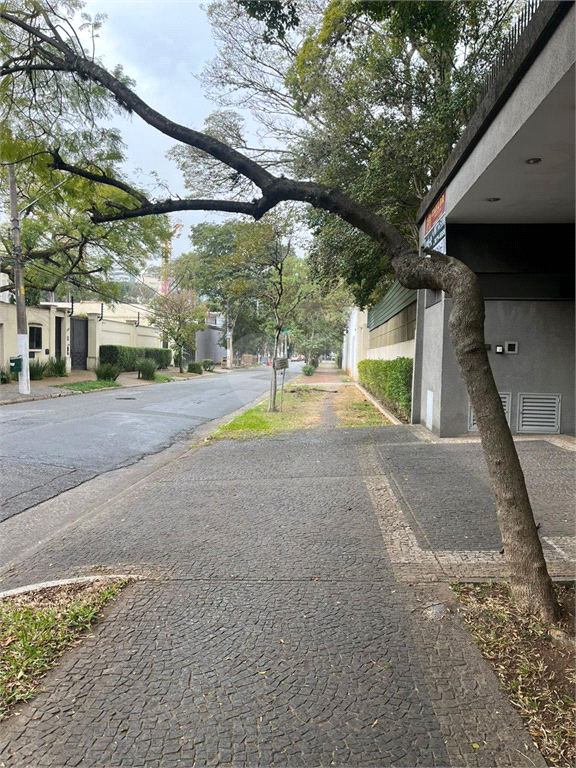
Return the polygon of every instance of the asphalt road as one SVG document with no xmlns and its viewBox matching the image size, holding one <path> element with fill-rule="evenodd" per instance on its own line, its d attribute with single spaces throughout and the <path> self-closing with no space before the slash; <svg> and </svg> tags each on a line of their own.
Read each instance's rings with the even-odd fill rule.
<svg viewBox="0 0 576 768">
<path fill-rule="evenodd" d="M 100 474 L 132 463 L 147 455 L 161 451 L 206 423 L 224 417 L 267 393 L 270 375 L 269 367 L 214 375 L 186 381 L 150 386 L 108 390 L 78 396 L 15 404 L 0 408 L 0 490 L 2 501 L 0 520 L 5 520 L 16 514 Z M 300 373 L 301 364 L 293 364 L 287 374 L 287 381 Z"/>
</svg>

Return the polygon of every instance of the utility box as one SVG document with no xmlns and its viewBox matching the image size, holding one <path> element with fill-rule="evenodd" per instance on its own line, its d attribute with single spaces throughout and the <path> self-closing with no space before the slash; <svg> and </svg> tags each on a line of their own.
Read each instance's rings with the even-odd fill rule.
<svg viewBox="0 0 576 768">
<path fill-rule="evenodd" d="M 10 373 L 18 373 L 22 372 L 22 356 L 17 356 L 15 357 L 10 357 Z"/>
</svg>

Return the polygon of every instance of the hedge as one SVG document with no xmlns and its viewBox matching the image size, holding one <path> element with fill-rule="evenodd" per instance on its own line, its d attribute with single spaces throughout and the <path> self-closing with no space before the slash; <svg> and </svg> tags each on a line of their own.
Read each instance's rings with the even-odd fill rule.
<svg viewBox="0 0 576 768">
<path fill-rule="evenodd" d="M 411 409 L 411 397 L 413 362 L 412 358 L 400 357 L 393 360 L 363 360 L 358 363 L 359 380 L 364 387 L 402 420 L 409 421 Z"/>
<path fill-rule="evenodd" d="M 133 371 L 138 369 L 139 361 L 143 358 L 150 358 L 154 360 L 159 368 L 166 368 L 170 365 L 172 358 L 172 353 L 170 349 L 158 348 L 134 347 L 116 345 L 100 345 L 99 354 L 100 363 L 109 363 L 121 366 L 126 371 Z"/>
</svg>

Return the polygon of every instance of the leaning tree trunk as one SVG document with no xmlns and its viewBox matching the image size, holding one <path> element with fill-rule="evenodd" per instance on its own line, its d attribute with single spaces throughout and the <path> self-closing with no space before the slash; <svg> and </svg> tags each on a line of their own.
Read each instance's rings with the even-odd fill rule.
<svg viewBox="0 0 576 768">
<path fill-rule="evenodd" d="M 559 613 L 558 604 L 547 568 L 518 456 L 489 362 L 484 340 L 484 302 L 477 276 L 460 261 L 429 250 L 430 258 L 392 260 L 400 282 L 408 287 L 424 287 L 441 288 L 451 295 L 452 305 L 449 322 L 451 343 L 474 411 L 493 492 L 512 594 L 520 608 L 538 615 L 546 622 L 557 621 Z"/>
</svg>

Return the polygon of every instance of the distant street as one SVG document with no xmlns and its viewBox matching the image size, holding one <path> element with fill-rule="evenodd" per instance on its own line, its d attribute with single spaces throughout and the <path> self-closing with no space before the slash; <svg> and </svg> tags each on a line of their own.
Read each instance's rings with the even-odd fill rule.
<svg viewBox="0 0 576 768">
<path fill-rule="evenodd" d="M 22 511 L 102 473 L 134 462 L 146 455 L 158 452 L 207 422 L 224 417 L 267 393 L 271 368 L 262 368 L 218 374 L 181 382 L 103 391 L 82 395 L 3 406 L 0 410 L 0 449 L 2 507 L 0 513 L 0 520 L 5 520 Z M 300 374 L 301 364 L 292 364 L 287 374 L 287 381 Z"/>
</svg>

